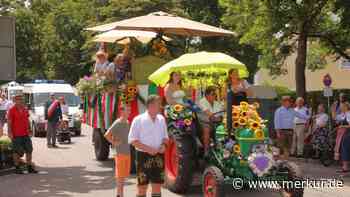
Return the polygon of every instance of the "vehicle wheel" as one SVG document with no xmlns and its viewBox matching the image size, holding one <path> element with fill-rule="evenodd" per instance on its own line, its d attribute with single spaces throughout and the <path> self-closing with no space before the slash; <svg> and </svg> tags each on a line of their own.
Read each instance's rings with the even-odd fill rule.
<svg viewBox="0 0 350 197">
<path fill-rule="evenodd" d="M 165 152 L 165 186 L 173 192 L 178 193 L 184 193 L 189 187 L 192 181 L 193 171 L 194 158 L 193 153 L 194 148 L 193 145 L 193 141 L 191 137 L 184 137 L 182 138 L 170 138 L 168 146 Z"/>
<path fill-rule="evenodd" d="M 104 161 L 108 159 L 109 153 L 109 144 L 105 138 L 104 139 L 103 133 L 99 130 L 101 129 L 94 129 L 93 132 L 93 140 L 94 144 L 95 156 L 98 161 Z"/>
<path fill-rule="evenodd" d="M 34 122 L 32 122 L 31 126 L 32 132 L 34 137 L 39 137 L 40 136 L 37 130 Z"/>
<path fill-rule="evenodd" d="M 321 151 L 320 158 L 320 162 L 326 167 L 327 167 L 333 164 L 334 160 L 333 157 L 334 159 L 334 152 L 331 150 L 323 150 L 325 151 Z"/>
<path fill-rule="evenodd" d="M 223 197 L 225 196 L 224 191 L 224 177 L 220 169 L 214 166 L 210 166 L 212 167 L 209 167 L 204 171 L 202 183 L 203 192 L 203 196 L 206 197 Z"/>
<path fill-rule="evenodd" d="M 81 129 L 78 129 L 78 128 L 74 131 L 75 135 L 76 136 L 80 136 L 81 134 Z"/>
<path fill-rule="evenodd" d="M 303 178 L 302 173 L 299 167 L 294 163 L 290 162 L 286 162 L 285 165 L 285 166 L 288 170 L 288 181 L 301 181 Z M 281 192 L 282 196 L 285 197 L 303 197 L 304 191 L 304 189 L 302 188 L 281 188 L 283 189 Z"/>
</svg>

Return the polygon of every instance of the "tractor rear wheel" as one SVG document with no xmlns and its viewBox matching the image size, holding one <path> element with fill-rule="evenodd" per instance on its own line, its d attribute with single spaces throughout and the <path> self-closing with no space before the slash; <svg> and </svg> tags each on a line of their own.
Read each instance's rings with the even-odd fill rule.
<svg viewBox="0 0 350 197">
<path fill-rule="evenodd" d="M 93 132 L 93 141 L 95 153 L 96 159 L 99 161 L 104 161 L 108 159 L 109 154 L 109 150 L 110 150 L 108 141 L 104 138 L 103 134 L 100 129 L 94 129 Z"/>
<path fill-rule="evenodd" d="M 192 182 L 193 173 L 194 155 L 194 143 L 192 137 L 182 137 L 178 138 L 170 137 L 169 143 L 165 152 L 165 186 L 171 191 L 177 193 L 184 193 L 190 186 Z"/>
</svg>

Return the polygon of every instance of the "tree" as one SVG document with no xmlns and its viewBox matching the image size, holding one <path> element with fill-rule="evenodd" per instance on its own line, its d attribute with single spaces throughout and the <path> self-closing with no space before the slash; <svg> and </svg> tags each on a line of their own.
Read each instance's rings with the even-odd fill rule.
<svg viewBox="0 0 350 197">
<path fill-rule="evenodd" d="M 347 1 L 343 0 L 338 1 L 334 0 L 266 0 L 259 1 L 249 0 L 222 0 L 221 3 L 227 11 L 223 17 L 225 24 L 231 26 L 233 30 L 240 34 L 240 42 L 254 45 L 261 55 L 259 62 L 261 67 L 269 68 L 272 75 L 277 75 L 285 73 L 282 66 L 286 58 L 295 52 L 297 56 L 295 62 L 296 73 L 295 77 L 296 81 L 296 91 L 298 96 L 306 97 L 305 75 L 305 71 L 307 64 L 309 44 L 316 41 L 323 50 L 313 51 L 326 53 L 329 57 L 332 53 L 338 57 L 350 59 L 346 51 L 350 41 L 349 36 L 349 26 L 345 25 L 350 23 L 346 15 L 345 11 L 349 9 Z M 328 56 L 324 55 L 318 58 L 324 58 Z"/>
<path fill-rule="evenodd" d="M 213 51 L 218 52 L 222 52 L 230 55 L 236 58 L 247 66 L 248 70 L 250 74 L 249 78 L 252 82 L 255 72 L 257 71 L 258 53 L 251 45 L 242 43 L 241 45 L 238 38 L 234 36 L 227 37 L 214 37 L 202 38 L 200 43 L 195 46 L 197 50 Z M 220 27 L 226 27 L 220 18 L 225 14 L 225 10 L 221 7 L 218 0 L 178 0 L 178 4 L 177 8 L 180 8 L 187 17 L 193 20 L 201 22 L 207 24 Z"/>
</svg>

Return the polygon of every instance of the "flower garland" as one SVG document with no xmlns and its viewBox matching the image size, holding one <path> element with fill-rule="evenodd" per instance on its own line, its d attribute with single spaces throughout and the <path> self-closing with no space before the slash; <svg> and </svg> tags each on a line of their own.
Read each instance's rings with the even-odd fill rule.
<svg viewBox="0 0 350 197">
<path fill-rule="evenodd" d="M 190 131 L 193 125 L 193 119 L 194 113 L 188 108 L 180 104 L 175 104 L 177 105 L 169 105 L 166 107 L 165 114 L 168 120 L 168 130 L 170 134 L 175 135 L 180 135 L 185 134 L 184 132 Z"/>
</svg>

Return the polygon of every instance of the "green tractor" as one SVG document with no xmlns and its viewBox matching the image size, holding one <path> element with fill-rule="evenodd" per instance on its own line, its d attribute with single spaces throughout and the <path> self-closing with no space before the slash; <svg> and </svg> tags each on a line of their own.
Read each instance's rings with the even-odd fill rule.
<svg viewBox="0 0 350 197">
<path fill-rule="evenodd" d="M 249 123 L 249 118 L 247 118 L 240 123 L 240 119 L 239 115 L 232 131 L 226 131 L 223 118 L 213 118 L 210 122 L 213 129 L 209 153 L 204 154 L 203 147 L 201 141 L 201 126 L 196 117 L 200 112 L 192 107 L 184 105 L 169 106 L 166 110 L 166 115 L 168 122 L 168 131 L 170 135 L 170 142 L 165 154 L 165 184 L 168 189 L 176 193 L 184 193 L 191 185 L 194 172 L 200 170 L 203 175 L 202 184 L 204 197 L 220 197 L 225 196 L 224 187 L 227 184 L 235 186 L 234 183 L 238 178 L 244 185 L 250 181 L 273 181 L 278 183 L 278 189 L 283 195 L 293 197 L 303 197 L 303 189 L 288 187 L 291 189 L 282 189 L 282 185 L 283 181 L 293 182 L 302 180 L 302 174 L 296 165 L 287 161 L 281 160 L 279 156 L 279 149 L 273 145 L 272 141 L 269 136 L 269 128 L 265 125 L 255 125 Z M 215 117 L 222 117 L 222 112 L 218 112 Z"/>
</svg>

